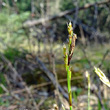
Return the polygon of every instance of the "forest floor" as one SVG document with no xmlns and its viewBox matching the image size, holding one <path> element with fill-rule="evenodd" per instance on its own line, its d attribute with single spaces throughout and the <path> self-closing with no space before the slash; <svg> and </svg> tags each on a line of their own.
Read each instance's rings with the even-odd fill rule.
<svg viewBox="0 0 110 110">
<path fill-rule="evenodd" d="M 63 103 L 63 104 L 67 109 L 68 107 L 68 102 L 63 98 L 61 94 L 57 94 L 58 91 L 46 77 L 43 72 L 39 69 L 35 63 L 35 58 L 36 54 L 33 54 L 37 52 L 32 52 L 32 51 L 24 54 L 19 53 L 19 52 L 12 49 L 11 49 L 7 51 L 4 51 L 4 56 L 11 62 L 13 66 L 22 77 L 24 82 L 25 82 L 28 87 L 29 91 L 21 87 L 22 88 L 15 86 L 10 80 L 12 79 L 7 80 L 7 76 L 13 72 L 8 71 L 8 67 L 5 63 L 5 67 L 2 67 L 1 71 L 3 71 L 0 73 L 6 73 L 4 74 L 0 74 L 1 85 L 0 90 L 0 110 L 33 110 L 37 107 L 41 110 L 52 110 L 59 99 L 59 103 Z M 97 81 L 96 76 L 97 76 L 93 71 L 93 66 L 100 67 L 107 76 L 109 79 L 110 77 L 109 75 L 110 71 L 110 45 L 108 44 L 98 45 L 100 44 L 95 44 L 93 45 L 85 46 L 77 45 L 75 49 L 71 64 L 72 74 L 72 92 L 74 100 L 73 104 L 76 110 L 83 110 L 87 109 L 87 81 L 85 75 L 85 71 L 89 72 L 91 76 L 91 95 L 90 100 L 91 108 L 94 110 L 99 110 L 101 109 L 101 105 L 99 100 L 94 91 L 98 92 Z M 63 89 L 67 92 L 67 88 L 66 83 L 67 83 L 66 76 L 66 72 L 64 67 L 62 45 L 58 45 L 53 47 L 52 53 L 50 53 L 50 50 L 46 52 L 42 51 L 41 51 L 39 55 L 37 55 L 46 66 L 52 73 L 57 74 L 58 81 L 61 85 Z M 110 104 L 110 99 L 109 95 L 110 91 L 105 85 L 102 84 L 100 85 L 102 97 L 101 101 L 105 108 L 108 110 L 110 109 L 109 102 Z M 4 66 L 4 61 L 2 60 L 4 59 L 0 60 L 0 64 Z M 23 61 L 25 62 L 27 63 L 23 63 Z M 30 92 L 31 90 L 31 94 L 30 96 Z"/>
</svg>

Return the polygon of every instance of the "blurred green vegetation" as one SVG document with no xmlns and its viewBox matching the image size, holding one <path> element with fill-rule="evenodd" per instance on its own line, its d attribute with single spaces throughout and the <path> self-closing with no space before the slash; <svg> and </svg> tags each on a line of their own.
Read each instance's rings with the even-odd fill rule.
<svg viewBox="0 0 110 110">
<path fill-rule="evenodd" d="M 32 18 L 31 13 L 33 13 L 35 14 L 35 18 L 41 18 L 43 13 L 43 17 L 45 17 L 47 12 L 47 2 L 42 0 L 33 1 L 34 3 L 34 12 L 32 12 L 32 1 L 30 0 L 18 0 L 17 2 L 13 3 L 13 0 L 6 0 L 2 2 L 6 4 L 4 5 L 3 5 L 1 10 L 0 13 L 0 38 L 3 42 L 9 46 L 14 47 L 18 47 L 24 44 L 28 45 L 26 30 L 22 27 L 24 21 L 29 20 Z M 97 20 L 94 21 L 96 15 L 94 10 L 95 8 L 95 6 L 84 11 L 79 11 L 78 14 L 78 19 L 79 19 L 85 24 L 91 27 L 97 27 L 98 31 L 102 33 L 107 37 L 109 37 L 110 33 L 109 29 L 110 27 L 110 23 L 109 4 L 107 5 L 104 6 L 106 7 L 98 7 L 98 11 Z M 55 14 L 58 14 L 58 12 L 64 11 L 70 9 L 72 9 L 78 6 L 79 7 L 83 6 L 88 3 L 93 3 L 103 1 L 101 0 L 88 0 L 85 2 L 86 1 L 62 0 L 58 0 L 56 1 L 49 1 L 49 12 L 51 16 Z M 57 31 L 58 36 L 63 36 L 64 30 L 66 30 L 66 26 L 64 26 L 65 22 L 66 21 L 62 19 L 57 23 L 60 23 L 58 27 L 59 27 Z M 57 8 L 56 9 L 54 4 L 58 2 L 59 4 Z M 44 12 L 42 12 L 42 7 L 43 5 Z M 2 47 L 1 41 L 0 43 L 0 47 Z M 16 7 L 17 9 L 19 13 L 16 12 Z M 73 19 L 75 19 L 75 16 L 73 16 Z M 52 9 L 55 8 L 55 10 Z M 55 13 L 56 10 L 57 13 Z M 65 34 L 64 37 L 66 37 Z"/>
<path fill-rule="evenodd" d="M 3 42 L 4 43 L 10 47 L 18 47 L 25 42 L 27 38 L 26 37 L 25 31 L 24 30 L 22 26 L 22 24 L 27 18 L 28 20 L 29 14 L 29 12 L 25 12 L 19 15 L 17 14 L 9 14 L 11 15 L 4 13 L 6 12 L 2 12 L 1 14 L 0 12 L 0 25 L 1 23 L 0 28 L 0 38 Z M 3 46 L 5 45 L 1 45 L 1 47 Z"/>
</svg>

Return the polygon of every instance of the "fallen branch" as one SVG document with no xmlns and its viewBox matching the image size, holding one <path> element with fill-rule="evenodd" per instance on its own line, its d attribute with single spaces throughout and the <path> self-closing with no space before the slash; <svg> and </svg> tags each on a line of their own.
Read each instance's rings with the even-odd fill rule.
<svg viewBox="0 0 110 110">
<path fill-rule="evenodd" d="M 43 62 L 42 63 L 38 57 L 36 57 L 36 60 L 40 69 L 44 72 L 51 81 L 56 88 L 56 83 L 58 86 L 58 88 L 59 90 L 66 99 L 68 100 L 68 96 L 66 92 L 65 94 L 65 92 L 58 82 L 57 83 L 54 75 L 54 74 L 49 71 L 46 67 Z"/>
<path fill-rule="evenodd" d="M 37 20 L 29 20 L 25 22 L 24 22 L 23 26 L 25 27 L 29 27 L 43 23 L 48 21 L 57 19 L 58 18 L 64 17 L 66 15 L 71 14 L 76 12 L 76 8 L 68 10 L 67 10 L 56 15 L 44 18 L 41 18 Z M 99 5 L 106 4 L 110 2 L 110 0 L 105 0 L 107 1 L 97 2 L 96 2 L 92 4 L 86 4 L 85 6 L 81 7 L 78 8 L 78 11 L 87 9 L 88 8 L 92 7 L 96 4 Z"/>
</svg>

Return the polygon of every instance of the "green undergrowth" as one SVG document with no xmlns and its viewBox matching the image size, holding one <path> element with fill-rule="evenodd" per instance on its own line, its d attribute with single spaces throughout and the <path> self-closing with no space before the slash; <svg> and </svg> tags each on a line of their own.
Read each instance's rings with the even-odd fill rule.
<svg viewBox="0 0 110 110">
<path fill-rule="evenodd" d="M 11 48 L 9 48 L 4 51 L 4 56 L 9 60 L 12 62 L 16 61 L 15 60 L 15 58 L 20 57 L 24 56 L 22 55 L 24 54 L 17 49 Z"/>
<path fill-rule="evenodd" d="M 3 84 L 3 86 L 6 86 L 6 80 L 3 74 L 1 72 L 0 74 L 0 84 Z M 0 94 L 4 93 L 4 91 L 2 87 L 0 85 Z"/>
<path fill-rule="evenodd" d="M 0 100 L 0 106 L 3 106 L 8 107 L 10 104 L 11 103 L 7 100 L 4 101 L 1 97 Z"/>
</svg>

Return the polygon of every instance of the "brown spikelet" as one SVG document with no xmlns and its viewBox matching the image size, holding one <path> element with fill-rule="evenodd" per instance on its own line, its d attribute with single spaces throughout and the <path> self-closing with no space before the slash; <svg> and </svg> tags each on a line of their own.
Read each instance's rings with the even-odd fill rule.
<svg viewBox="0 0 110 110">
<path fill-rule="evenodd" d="M 74 34 L 72 38 L 72 43 L 71 44 L 69 53 L 68 58 L 68 66 L 70 63 L 70 61 L 72 57 L 74 51 L 76 39 L 77 39 L 76 34 Z"/>
</svg>

